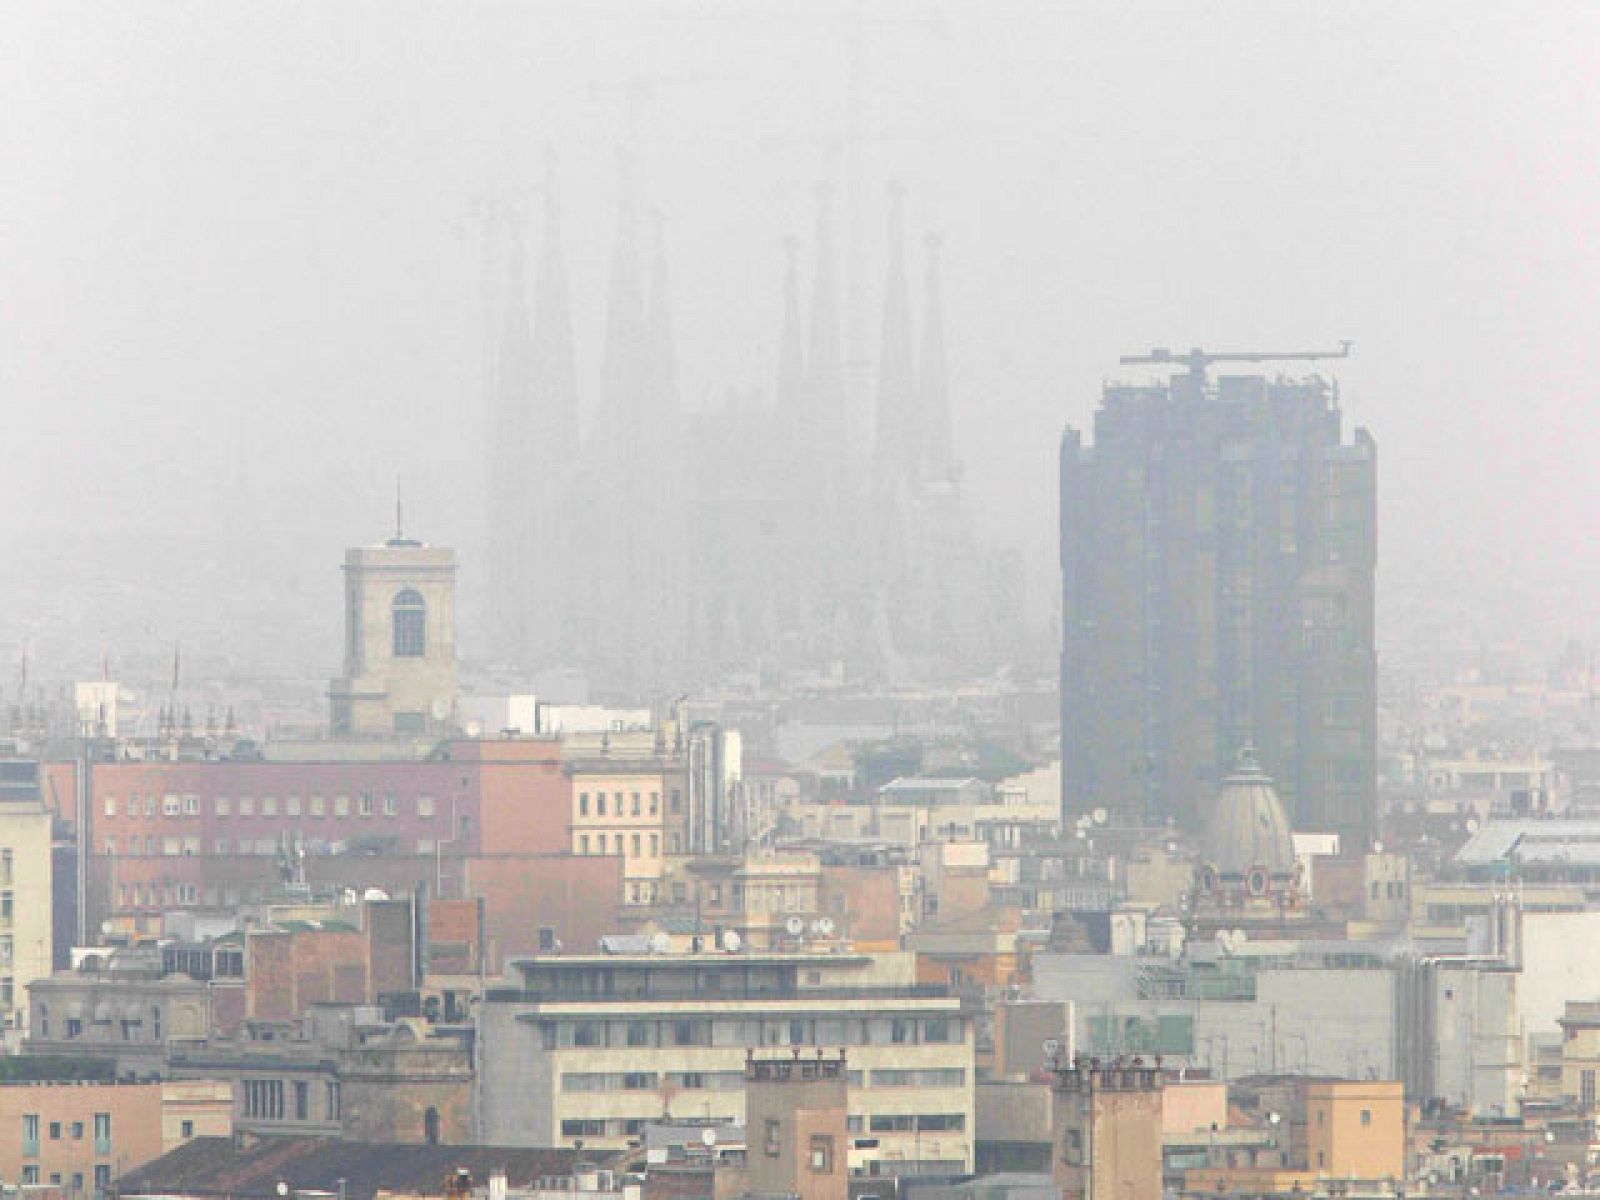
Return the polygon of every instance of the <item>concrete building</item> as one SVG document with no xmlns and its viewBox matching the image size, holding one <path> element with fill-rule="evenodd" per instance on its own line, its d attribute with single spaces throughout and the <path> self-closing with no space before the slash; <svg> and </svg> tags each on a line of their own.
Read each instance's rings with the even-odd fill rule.
<svg viewBox="0 0 1600 1200">
<path fill-rule="evenodd" d="M 231 1133 L 232 1089 L 226 1084 L 174 1081 L 147 1083 L 59 1081 L 0 1085 L 0 1128 L 18 1132 L 0 1139 L 0 1177 L 25 1185 L 54 1185 L 70 1195 L 104 1194 L 123 1175 L 198 1137 L 226 1137 Z"/>
<path fill-rule="evenodd" d="M 345 654 L 343 674 L 330 685 L 331 729 L 338 736 L 414 735 L 454 729 L 459 692 L 455 644 L 455 558 L 453 550 L 428 547 L 398 531 L 383 545 L 349 548 L 345 560 Z"/>
<path fill-rule="evenodd" d="M 819 953 L 710 953 L 539 957 L 512 963 L 514 987 L 487 990 L 477 1015 L 477 1140 L 516 1144 L 621 1148 L 650 1122 L 673 1112 L 743 1124 L 746 1116 L 746 1050 L 800 1049 L 802 1056 L 844 1048 L 849 1056 L 849 1168 L 876 1163 L 879 1171 L 970 1171 L 973 1159 L 974 1029 L 960 1002 L 940 989 L 914 986 L 910 956 Z"/>
<path fill-rule="evenodd" d="M 1242 744 L 1255 744 L 1265 772 L 1276 779 L 1296 828 L 1342 834 L 1353 848 L 1367 845 L 1374 817 L 1376 742 L 1374 607 L 1376 447 L 1364 429 L 1344 442 L 1336 391 L 1318 376 L 1296 382 L 1253 376 L 1207 378 L 1208 356 L 1196 351 L 1188 371 L 1159 386 L 1108 385 L 1095 418 L 1093 445 L 1069 428 L 1061 443 L 1062 684 L 1063 802 L 1067 818 L 1105 808 L 1131 824 L 1160 824 L 1168 818 L 1198 829 L 1202 801 L 1211 794 Z M 1180 367 L 1184 358 L 1150 356 Z"/>
<path fill-rule="evenodd" d="M 41 800 L 39 764 L 26 758 L 0 759 L 0 1023 L 6 1044 L 14 1047 L 27 1024 L 28 987 L 51 972 L 54 938 L 54 890 L 52 842 L 52 817 Z"/>
<path fill-rule="evenodd" d="M 1100 1063 L 1085 1060 L 1053 1070 L 1053 1136 L 1052 1174 L 1065 1200 L 1162 1200 L 1162 1103 L 1163 1083 L 1161 1071 L 1137 1061 Z"/>
<path fill-rule="evenodd" d="M 622 860 L 625 905 L 650 905 L 664 898 L 660 893 L 668 844 L 670 763 L 654 756 L 631 761 L 588 757 L 569 756 L 565 767 L 571 778 L 570 852 L 580 856 L 615 856 Z"/>
<path fill-rule="evenodd" d="M 749 1193 L 756 1196 L 787 1196 L 802 1200 L 845 1200 L 848 1196 L 848 1093 L 846 1056 L 826 1057 L 823 1052 L 804 1057 L 798 1051 L 778 1056 L 748 1054 L 745 1073 L 747 1125 L 747 1170 Z"/>
</svg>

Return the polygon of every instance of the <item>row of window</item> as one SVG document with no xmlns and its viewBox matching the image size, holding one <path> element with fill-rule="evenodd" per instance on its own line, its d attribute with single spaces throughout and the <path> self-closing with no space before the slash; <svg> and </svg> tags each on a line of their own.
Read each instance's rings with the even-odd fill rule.
<svg viewBox="0 0 1600 1200">
<path fill-rule="evenodd" d="M 352 813 L 352 796 L 341 795 L 330 798 L 313 794 L 303 805 L 301 796 L 284 797 L 281 813 L 286 816 L 347 817 Z M 359 793 L 354 799 L 354 810 L 358 816 L 369 817 L 380 811 L 386 817 L 399 816 L 400 799 L 392 794 Z M 199 816 L 201 812 L 201 797 L 193 794 L 180 795 L 168 794 L 160 798 L 159 814 L 163 817 Z M 120 805 L 120 812 L 128 818 L 144 817 L 154 819 L 157 815 L 157 797 L 133 795 Z M 437 814 L 437 803 L 433 796 L 419 796 L 415 802 L 416 816 L 429 819 Z M 222 819 L 233 815 L 235 804 L 228 796 L 216 796 L 212 804 L 213 815 Z M 271 796 L 259 797 L 259 816 L 276 818 L 280 811 L 278 798 Z M 237 816 L 252 817 L 257 815 L 257 798 L 241 795 L 237 800 Z M 119 814 L 119 800 L 113 796 L 105 796 L 103 804 L 105 818 L 116 818 Z"/>
<path fill-rule="evenodd" d="M 107 837 L 101 842 L 105 856 L 150 857 L 194 857 L 202 854 L 202 838 L 195 836 L 157 838 L 154 834 L 142 836 L 136 834 L 128 836 L 125 849 L 116 837 Z M 211 853 L 220 856 L 275 856 L 282 852 L 282 845 L 277 838 L 240 838 L 236 841 L 224 835 L 210 840 Z M 343 844 L 322 839 L 309 839 L 304 843 L 308 854 L 315 856 L 337 850 Z M 422 855 L 434 854 L 439 844 L 435 839 L 416 839 L 416 853 Z"/>
<path fill-rule="evenodd" d="M 965 1113 L 927 1113 L 923 1114 L 875 1114 L 868 1118 L 860 1114 L 852 1114 L 847 1117 L 847 1127 L 850 1133 L 934 1133 L 962 1132 L 966 1129 Z M 641 1134 L 648 1120 L 643 1118 L 568 1118 L 561 1121 L 561 1137 L 630 1137 Z"/>
<path fill-rule="evenodd" d="M 654 1091 L 660 1089 L 662 1077 L 657 1071 L 639 1072 L 566 1072 L 561 1075 L 561 1089 L 566 1092 L 589 1093 L 610 1093 L 632 1091 Z M 965 1085 L 966 1070 L 959 1068 L 879 1069 L 870 1072 L 871 1086 L 878 1087 L 960 1087 Z M 665 1072 L 666 1085 L 675 1090 L 706 1090 L 739 1091 L 746 1085 L 743 1071 Z M 856 1070 L 847 1072 L 849 1086 L 854 1089 L 866 1086 L 867 1072 Z"/>
<path fill-rule="evenodd" d="M 636 858 L 643 856 L 643 848 L 646 844 L 641 833 L 632 833 L 631 838 L 631 854 L 629 848 L 629 835 L 620 832 L 609 837 L 606 833 L 590 834 L 581 832 L 577 837 L 577 852 L 581 855 L 596 855 L 617 854 Z M 652 832 L 648 837 L 648 853 L 652 858 L 660 855 L 660 835 Z"/>
<path fill-rule="evenodd" d="M 279 1078 L 243 1079 L 243 1109 L 245 1118 L 260 1120 L 292 1120 L 302 1122 L 311 1120 L 311 1082 L 303 1080 L 287 1081 Z M 335 1121 L 340 1118 L 340 1084 L 336 1081 L 325 1081 L 323 1088 L 323 1111 L 320 1120 Z"/>
<path fill-rule="evenodd" d="M 854 1018 L 796 1018 L 785 1020 L 765 1020 L 731 1016 L 712 1018 L 680 1018 L 662 1021 L 546 1020 L 537 1023 L 543 1049 L 680 1046 L 810 1046 L 954 1044 L 964 1037 L 960 1018 L 902 1018 L 880 1017 Z"/>
<path fill-rule="evenodd" d="M 592 794 L 593 815 L 599 817 L 610 815 L 618 817 L 630 816 L 637 817 L 643 815 L 642 807 L 646 798 L 639 792 L 626 793 L 618 792 L 611 794 L 601 791 Z M 578 813 L 580 817 L 591 816 L 591 793 L 580 791 L 578 795 Z M 648 816 L 659 816 L 660 802 L 659 792 L 652 791 L 647 794 Z"/>
<path fill-rule="evenodd" d="M 136 908 L 164 905 L 198 905 L 200 901 L 198 885 L 191 883 L 169 883 L 165 884 L 124 884 L 119 887 L 120 908 Z"/>
<path fill-rule="evenodd" d="M 40 1151 L 42 1121 L 39 1114 L 23 1114 L 22 1121 L 23 1151 L 26 1156 L 37 1156 Z M 99 1155 L 111 1154 L 112 1123 L 110 1113 L 95 1113 L 93 1119 L 94 1152 Z M 69 1122 L 51 1121 L 47 1125 L 49 1140 L 60 1141 L 68 1137 L 74 1141 L 84 1140 L 86 1133 L 86 1125 L 82 1120 Z"/>
<path fill-rule="evenodd" d="M 94 1189 L 99 1193 L 104 1193 L 110 1189 L 112 1176 L 110 1164 L 98 1164 L 93 1167 Z M 35 1164 L 24 1164 L 21 1170 L 20 1183 L 25 1186 L 34 1186 L 42 1184 L 43 1180 L 39 1166 Z M 81 1171 L 72 1173 L 70 1177 L 72 1191 L 82 1193 L 85 1186 L 85 1175 Z M 66 1186 L 62 1172 L 52 1172 L 49 1177 L 51 1187 L 60 1188 Z"/>
<path fill-rule="evenodd" d="M 120 1021 L 121 1041 L 143 1040 L 140 1036 L 145 1025 L 142 1010 L 123 1010 Z M 51 1017 L 49 1005 L 42 1002 L 36 1005 L 36 1018 L 40 1040 L 48 1040 L 51 1035 Z M 63 1033 L 66 1040 L 75 1040 L 83 1036 L 85 1027 L 81 1016 L 72 1016 L 65 1019 Z M 150 1009 L 151 1021 L 150 1028 L 151 1040 L 158 1042 L 163 1038 L 163 1019 L 162 1010 L 158 1005 Z M 97 1017 L 94 1023 L 109 1026 L 113 1023 L 110 1015 L 102 1019 Z"/>
</svg>

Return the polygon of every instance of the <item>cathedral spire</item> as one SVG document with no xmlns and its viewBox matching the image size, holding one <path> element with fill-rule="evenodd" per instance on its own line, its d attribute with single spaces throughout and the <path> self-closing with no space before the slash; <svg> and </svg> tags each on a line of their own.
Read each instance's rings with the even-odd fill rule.
<svg viewBox="0 0 1600 1200">
<path fill-rule="evenodd" d="M 904 186 L 898 183 L 891 185 L 888 224 L 889 257 L 884 300 L 881 351 L 878 374 L 876 460 L 884 482 L 903 483 L 915 469 L 916 455 L 915 388 L 909 286 L 904 247 Z"/>
<path fill-rule="evenodd" d="M 555 152 L 547 152 L 544 185 L 544 233 L 535 292 L 532 349 L 534 408 L 542 445 L 532 447 L 544 464 L 569 463 L 578 443 L 576 379 L 570 297 L 562 243 L 559 182 Z"/>
<path fill-rule="evenodd" d="M 840 320 L 838 302 L 838 276 L 833 234 L 831 189 L 825 184 L 819 184 L 816 190 L 815 270 L 812 287 L 809 348 L 806 360 L 810 398 L 813 408 L 812 423 L 819 441 L 829 456 L 842 456 L 847 433 L 844 423 L 845 394 L 840 339 Z"/>
<path fill-rule="evenodd" d="M 920 426 L 923 431 L 920 468 L 927 478 L 941 481 L 951 479 L 955 471 L 942 307 L 941 251 L 943 242 L 938 234 L 929 234 L 925 239 L 926 256 L 925 295 L 921 360 L 919 365 L 920 395 Z"/>
<path fill-rule="evenodd" d="M 608 297 L 608 321 L 604 352 L 602 407 L 597 432 L 623 437 L 630 445 L 638 441 L 633 435 L 641 411 L 646 379 L 647 328 L 638 257 L 636 165 L 632 151 L 619 147 L 619 205 Z"/>
<path fill-rule="evenodd" d="M 785 269 L 783 297 L 783 317 L 776 394 L 779 425 L 792 437 L 799 435 L 805 428 L 805 415 L 802 411 L 805 371 L 799 296 L 798 267 L 799 240 L 790 235 L 784 239 Z"/>
<path fill-rule="evenodd" d="M 677 361 L 671 311 L 669 270 L 665 242 L 665 220 L 658 210 L 652 213 L 652 259 L 648 316 L 649 357 L 648 384 L 650 389 L 651 419 L 653 425 L 676 420 L 679 408 Z"/>
</svg>

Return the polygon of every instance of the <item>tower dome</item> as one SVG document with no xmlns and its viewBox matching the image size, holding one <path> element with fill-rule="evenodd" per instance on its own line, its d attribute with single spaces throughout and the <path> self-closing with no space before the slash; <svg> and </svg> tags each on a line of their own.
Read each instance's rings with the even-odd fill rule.
<svg viewBox="0 0 1600 1200">
<path fill-rule="evenodd" d="M 1262 772 L 1252 747 L 1241 749 L 1234 771 L 1223 780 L 1217 796 L 1205 840 L 1205 859 L 1224 875 L 1241 875 L 1258 866 L 1273 875 L 1287 875 L 1294 871 L 1295 859 L 1289 823 L 1282 804 L 1271 779 Z"/>
</svg>

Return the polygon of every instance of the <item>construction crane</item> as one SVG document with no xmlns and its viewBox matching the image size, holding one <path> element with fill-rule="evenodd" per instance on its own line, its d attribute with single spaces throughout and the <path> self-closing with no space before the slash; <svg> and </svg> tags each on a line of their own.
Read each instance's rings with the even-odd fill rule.
<svg viewBox="0 0 1600 1200">
<path fill-rule="evenodd" d="M 1274 352 L 1207 352 L 1199 348 L 1193 348 L 1186 353 L 1176 353 L 1164 347 L 1155 348 L 1147 354 L 1123 356 L 1119 360 L 1122 365 L 1147 365 L 1186 368 L 1195 381 L 1203 381 L 1207 367 L 1220 362 L 1259 363 L 1278 361 L 1314 361 L 1349 357 L 1354 342 L 1342 340 L 1339 350 Z"/>
</svg>

